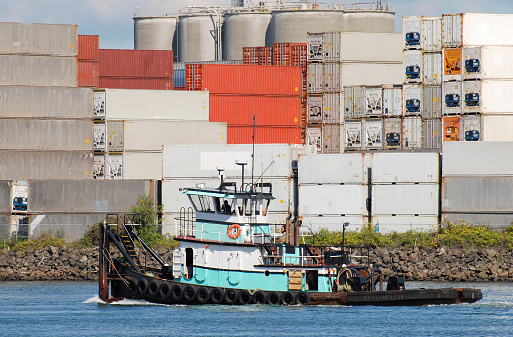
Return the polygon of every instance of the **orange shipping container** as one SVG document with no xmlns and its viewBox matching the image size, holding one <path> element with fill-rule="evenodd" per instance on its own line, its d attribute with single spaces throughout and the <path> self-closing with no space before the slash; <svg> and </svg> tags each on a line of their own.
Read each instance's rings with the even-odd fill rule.
<svg viewBox="0 0 513 337">
<path fill-rule="evenodd" d="M 208 91 L 212 94 L 256 95 L 277 95 L 302 96 L 302 75 L 300 67 L 283 67 L 252 65 L 231 65 L 209 64 L 186 64 L 186 86 L 188 90 L 193 90 Z"/>
<path fill-rule="evenodd" d="M 115 77 L 132 77 L 173 78 L 173 51 L 169 50 L 134 50 L 112 49 L 100 49 L 99 53 L 100 67 L 100 76 Z"/>
<path fill-rule="evenodd" d="M 445 49 L 444 52 L 444 74 L 447 75 L 460 75 L 461 73 L 461 51 L 460 47 L 455 49 Z"/>
<path fill-rule="evenodd" d="M 167 78 L 141 78 L 119 77 L 106 77 L 100 76 L 99 81 L 99 88 L 124 89 L 136 89 L 159 90 L 173 90 L 173 79 Z"/>
<path fill-rule="evenodd" d="M 78 74 L 77 79 L 77 83 L 78 87 L 82 87 L 99 88 L 99 65 L 98 61 L 94 61 L 78 60 L 77 63 Z"/>
<path fill-rule="evenodd" d="M 77 60 L 81 60 L 98 61 L 99 59 L 99 35 L 78 35 L 78 45 Z"/>
<path fill-rule="evenodd" d="M 301 127 L 301 98 L 292 96 L 252 96 L 230 95 L 211 95 L 209 97 L 209 122 L 225 122 L 229 125 L 253 125 L 253 116 L 255 116 L 255 124 L 259 126 L 288 126 Z"/>
<path fill-rule="evenodd" d="M 459 115 L 454 117 L 444 117 L 443 120 L 443 129 L 444 135 L 443 140 L 446 141 L 460 141 L 460 124 L 461 120 Z"/>
<path fill-rule="evenodd" d="M 274 47 L 271 46 L 267 47 L 258 47 L 259 58 L 259 62 L 257 62 L 261 65 L 272 65 L 273 63 L 273 48 Z"/>
<path fill-rule="evenodd" d="M 261 47 L 243 47 L 243 64 L 254 64 L 258 65 L 259 63 L 259 48 Z"/>
<path fill-rule="evenodd" d="M 298 127 L 261 127 L 263 126 L 253 128 L 253 126 L 227 126 L 227 144 L 252 144 L 253 140 L 253 133 L 255 136 L 255 144 L 269 144 L 276 143 L 297 144 L 301 144 L 301 129 Z"/>
<path fill-rule="evenodd" d="M 307 71 L 307 43 L 275 43 L 273 46 L 273 65 L 288 66 L 298 66 L 302 68 L 303 72 Z"/>
</svg>

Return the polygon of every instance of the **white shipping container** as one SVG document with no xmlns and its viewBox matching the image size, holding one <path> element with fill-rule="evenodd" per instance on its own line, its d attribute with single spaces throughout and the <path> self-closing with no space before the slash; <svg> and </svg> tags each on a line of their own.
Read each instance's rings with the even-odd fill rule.
<svg viewBox="0 0 513 337">
<path fill-rule="evenodd" d="M 381 117 L 383 114 L 383 88 L 380 86 L 367 86 L 364 88 L 365 96 L 365 110 L 364 117 Z"/>
<path fill-rule="evenodd" d="M 307 50 L 307 63 L 313 63 L 317 62 L 321 63 L 323 60 L 323 33 L 308 33 Z"/>
<path fill-rule="evenodd" d="M 404 16 L 403 19 L 403 37 L 404 49 L 422 49 L 423 37 L 423 16 Z"/>
<path fill-rule="evenodd" d="M 442 79 L 443 64 L 442 59 L 442 52 L 437 52 L 435 53 L 423 53 L 423 84 L 428 85 L 441 85 Z"/>
<path fill-rule="evenodd" d="M 322 125 L 310 126 L 311 125 L 307 126 L 306 133 L 307 145 L 315 146 L 316 148 L 318 153 L 322 153 Z"/>
<path fill-rule="evenodd" d="M 0 85 L 17 86 L 64 87 L 77 87 L 77 61 L 76 57 L 38 56 L 16 55 L 0 55 Z"/>
<path fill-rule="evenodd" d="M 442 86 L 440 85 L 438 86 L 424 86 L 422 90 L 422 110 L 421 116 L 425 119 L 433 119 L 442 117 Z"/>
<path fill-rule="evenodd" d="M 482 46 L 478 47 L 464 47 L 462 50 L 462 66 L 463 74 L 462 76 L 464 80 L 475 79 L 513 79 L 513 62 L 510 61 L 513 59 L 513 48 L 510 46 Z"/>
<path fill-rule="evenodd" d="M 402 136 L 402 123 L 401 118 L 388 118 L 384 120 L 384 149 L 400 149 L 402 144 L 401 140 Z"/>
<path fill-rule="evenodd" d="M 93 178 L 96 179 L 105 179 L 105 154 L 95 154 L 93 160 Z"/>
<path fill-rule="evenodd" d="M 469 115 L 461 117 L 461 125 L 462 135 L 460 139 L 467 141 L 478 141 L 482 139 L 481 128 L 481 115 Z"/>
<path fill-rule="evenodd" d="M 299 205 L 298 210 L 301 215 L 362 215 L 367 213 L 366 206 L 367 190 L 367 186 L 361 185 L 299 185 Z"/>
<path fill-rule="evenodd" d="M 95 96 L 95 110 L 101 111 L 102 103 L 105 108 L 105 115 L 108 120 L 147 120 L 151 119 L 162 120 L 185 121 L 209 121 L 209 93 L 204 91 L 162 90 L 143 90 L 121 89 L 98 89 L 95 93 L 102 92 L 106 93 L 104 97 L 105 101 L 101 103 L 101 95 Z"/>
<path fill-rule="evenodd" d="M 391 86 L 383 86 L 383 113 L 384 117 L 400 117 L 402 114 L 402 85 L 395 85 Z"/>
<path fill-rule="evenodd" d="M 123 179 L 123 158 L 122 154 L 107 154 L 106 157 L 107 165 L 106 169 L 107 173 L 106 179 Z"/>
<path fill-rule="evenodd" d="M 298 180 L 300 185 L 317 184 L 364 184 L 363 167 L 363 154 L 346 153 L 337 155 L 308 155 L 300 157 L 298 163 Z"/>
<path fill-rule="evenodd" d="M 481 140 L 489 142 L 513 142 L 513 115 L 500 115 L 487 113 L 486 115 L 482 115 L 481 126 L 482 133 L 481 134 Z M 508 154 L 510 157 L 513 153 Z"/>
<path fill-rule="evenodd" d="M 107 121 L 107 135 L 106 139 L 107 143 L 107 150 L 110 152 L 122 152 L 124 149 L 124 127 L 125 121 Z"/>
<path fill-rule="evenodd" d="M 343 126 L 339 124 L 324 124 L 322 127 L 322 153 L 327 154 L 335 154 L 343 152 L 343 149 L 341 149 L 341 133 L 343 129 Z"/>
<path fill-rule="evenodd" d="M 324 92 L 324 64 L 320 63 L 309 63 L 307 69 L 307 94 L 320 94 Z"/>
<path fill-rule="evenodd" d="M 402 233 L 409 231 L 414 231 L 425 232 L 438 230 L 438 216 L 416 216 L 412 215 L 400 216 L 395 216 L 377 215 L 372 217 L 372 222 L 374 225 L 374 229 L 384 234 L 395 232 Z"/>
<path fill-rule="evenodd" d="M 423 60 L 423 54 L 421 50 L 404 50 L 403 69 L 403 76 L 402 83 L 421 83 L 424 77 L 423 72 L 424 61 Z"/>
<path fill-rule="evenodd" d="M 307 95 L 307 124 L 321 124 L 323 120 L 323 95 Z"/>
<path fill-rule="evenodd" d="M 326 229 L 329 231 L 338 232 L 342 232 L 344 223 L 349 223 L 349 225 L 346 229 L 347 233 L 348 231 L 357 232 L 361 230 L 367 222 L 366 217 L 361 215 L 359 216 L 303 216 L 301 232 L 307 235 L 318 232 L 322 229 Z"/>
<path fill-rule="evenodd" d="M 372 167 L 372 182 L 375 184 L 415 184 L 419 183 L 424 184 L 438 184 L 439 160 L 438 153 L 415 153 L 417 152 L 407 153 L 402 152 L 396 153 L 378 153 L 366 154 L 366 156 L 371 156 L 372 163 L 367 165 Z"/>
<path fill-rule="evenodd" d="M 123 152 L 123 161 L 122 159 L 123 167 L 123 179 L 129 179 L 162 180 L 162 151 L 157 152 Z"/>
<path fill-rule="evenodd" d="M 153 120 L 147 121 L 125 121 L 124 126 L 124 151 L 162 151 L 162 146 L 169 145 L 221 144 L 226 144 L 226 123 L 219 123 L 186 121 L 177 122 L 169 121 L 157 121 Z"/>
<path fill-rule="evenodd" d="M 105 118 L 105 106 L 106 98 L 105 100 L 106 95 L 106 91 L 94 91 L 93 110 L 93 114 L 94 118 L 103 119 Z"/>
<path fill-rule="evenodd" d="M 72 25 L 25 23 L 16 23 L 4 22 L 0 24 L 0 35 L 2 38 L 0 41 L 0 54 L 46 55 L 57 56 L 68 56 L 72 57 L 77 55 L 77 25 Z"/>
<path fill-rule="evenodd" d="M 457 115 L 461 115 L 463 111 L 462 92 L 462 81 L 455 81 L 453 82 L 443 82 L 442 87 L 442 99 L 444 100 L 442 106 L 442 112 L 444 116 Z"/>
<path fill-rule="evenodd" d="M 441 119 L 434 119 L 430 120 L 422 120 L 422 149 L 441 149 L 442 145 L 442 124 Z"/>
<path fill-rule="evenodd" d="M 423 108 L 423 90 L 421 84 L 403 84 L 403 116 L 416 116 L 420 115 Z"/>
<path fill-rule="evenodd" d="M 387 85 L 402 83 L 403 79 L 402 72 L 402 63 L 355 62 L 353 63 L 341 63 L 339 67 L 335 67 L 335 72 L 331 78 L 338 78 L 341 82 L 338 87 L 361 85 L 369 85 L 373 86 L 378 85 Z M 332 83 L 329 80 L 327 87 Z M 330 91 L 333 92 L 341 92 L 339 91 Z M 330 88 L 327 90 L 335 90 Z M 344 74 L 341 77 L 340 74 Z"/>
<path fill-rule="evenodd" d="M 435 216 L 438 214 L 439 192 L 438 184 L 396 184 L 392 185 L 373 185 L 372 190 L 372 215 L 431 215 Z"/>
<path fill-rule="evenodd" d="M 423 25 L 422 32 L 422 48 L 424 52 L 442 52 L 442 17 L 424 17 L 422 24 Z"/>
<path fill-rule="evenodd" d="M 463 81 L 463 93 L 462 97 L 463 113 L 502 113 L 509 114 L 513 113 L 513 80 L 490 80 L 467 81 Z"/>
<path fill-rule="evenodd" d="M 342 124 L 344 120 L 344 114 L 343 116 L 344 106 L 344 93 L 333 93 L 335 94 L 325 93 L 322 98 L 322 112 L 323 110 L 322 118 L 322 122 L 326 124 Z"/>
<path fill-rule="evenodd" d="M 420 149 L 422 142 L 422 121 L 420 117 L 404 117 L 403 120 L 403 149 Z"/>
<path fill-rule="evenodd" d="M 364 131 L 365 141 L 362 147 L 367 150 L 374 150 L 383 149 L 383 119 L 365 119 L 363 122 L 363 127 Z"/>
<path fill-rule="evenodd" d="M 106 125 L 102 123 L 103 124 L 94 124 L 94 150 L 97 151 L 105 151 L 106 147 Z"/>
<path fill-rule="evenodd" d="M 493 142 L 443 142 L 443 177 L 456 176 L 513 176 L 513 142 L 491 141 Z M 487 135 L 486 130 L 483 130 L 483 137 Z M 487 125 L 483 117 L 483 126 Z M 513 118 L 509 118 L 513 121 Z"/>
<path fill-rule="evenodd" d="M 92 111 L 93 97 L 92 90 L 88 88 L 45 87 L 7 86 L 0 86 L 0 115 L 3 118 L 15 117 L 16 118 L 51 118 L 74 119 L 93 119 Z"/>
<path fill-rule="evenodd" d="M 344 119 L 357 119 L 362 118 L 365 110 L 364 90 L 364 86 L 344 86 Z"/>
<path fill-rule="evenodd" d="M 363 148 L 362 144 L 363 136 L 363 130 L 361 121 L 354 121 L 348 122 L 347 120 L 344 124 L 345 134 L 345 150 L 362 150 Z"/>
<path fill-rule="evenodd" d="M 494 14 L 472 13 L 465 13 L 461 14 L 446 14 L 442 15 L 442 27 L 443 47 L 482 46 L 480 45 L 493 46 L 500 46 L 513 45 L 513 15 L 509 14 Z"/>
</svg>

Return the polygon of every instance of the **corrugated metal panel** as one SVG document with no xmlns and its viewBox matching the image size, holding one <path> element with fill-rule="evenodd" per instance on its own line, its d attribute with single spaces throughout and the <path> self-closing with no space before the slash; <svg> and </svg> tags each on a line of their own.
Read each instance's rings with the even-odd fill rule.
<svg viewBox="0 0 513 337">
<path fill-rule="evenodd" d="M 393 232 L 402 233 L 409 231 L 413 231 L 430 232 L 434 231 L 438 229 L 438 220 L 437 216 L 391 216 L 379 215 L 372 217 L 372 223 L 374 224 L 374 228 L 377 228 L 379 232 L 384 234 Z"/>
<path fill-rule="evenodd" d="M 364 112 L 366 109 L 364 97 L 364 86 L 344 86 L 344 119 L 358 119 L 363 117 Z"/>
<path fill-rule="evenodd" d="M 513 142 L 443 142 L 443 176 L 513 176 Z"/>
<path fill-rule="evenodd" d="M 344 94 L 340 93 L 331 94 L 327 93 L 322 96 L 322 112 L 323 110 L 322 119 L 323 122 L 329 124 L 342 124 L 344 119 L 343 110 L 344 112 Z"/>
<path fill-rule="evenodd" d="M 365 201 L 367 197 L 367 187 L 362 185 L 299 185 L 299 213 L 303 215 L 361 215 L 366 213 Z"/>
<path fill-rule="evenodd" d="M 462 138 L 463 141 L 475 141 L 482 140 L 481 115 L 470 115 L 468 116 L 463 116 L 461 120 Z"/>
<path fill-rule="evenodd" d="M 438 213 L 438 184 L 420 184 L 404 185 L 396 184 L 394 185 L 374 185 L 372 188 L 372 213 L 376 215 L 431 215 L 436 216 Z"/>
<path fill-rule="evenodd" d="M 7 181 L 0 181 L 0 211 L 3 213 L 9 213 L 11 209 L 12 205 L 11 196 L 11 182 Z"/>
<path fill-rule="evenodd" d="M 364 149 L 372 150 L 381 149 L 383 148 L 383 119 L 364 119 L 363 122 L 364 136 L 365 141 L 363 145 Z"/>
<path fill-rule="evenodd" d="M 402 122 L 401 118 L 388 118 L 384 120 L 384 127 L 383 131 L 384 135 L 384 149 L 400 149 L 402 142 Z"/>
<path fill-rule="evenodd" d="M 141 90 L 105 89 L 104 99 L 105 113 L 108 120 L 158 119 L 165 120 L 187 120 L 208 121 L 209 115 L 209 92 L 168 91 Z M 102 101 L 101 92 L 95 92 L 95 97 L 99 97 L 95 101 L 95 106 L 102 106 Z"/>
<path fill-rule="evenodd" d="M 93 119 L 92 107 L 93 103 L 93 94 L 91 89 L 81 88 L 61 88 L 39 87 L 9 86 L 0 86 L 0 115 L 4 118 L 14 117 L 25 118 L 59 118 L 72 119 L 76 118 L 85 119 Z"/>
<path fill-rule="evenodd" d="M 404 49 L 421 49 L 424 41 L 423 36 L 423 16 L 403 16 L 403 43 Z"/>
<path fill-rule="evenodd" d="M 176 178 L 192 178 L 205 177 L 217 178 L 218 174 L 217 167 L 225 168 L 226 176 L 232 178 L 240 177 L 241 173 L 241 167 L 234 162 L 238 161 L 248 161 L 248 166 L 246 166 L 246 177 L 251 171 L 252 158 L 251 160 L 252 145 L 192 145 L 188 146 L 178 145 L 164 147 L 164 165 L 163 167 L 165 179 Z M 308 154 L 315 153 L 312 147 L 299 145 L 279 144 L 255 144 L 254 176 L 258 177 L 263 174 L 264 179 L 290 177 L 292 174 L 291 162 L 298 159 L 298 154 Z"/>
<path fill-rule="evenodd" d="M 258 65 L 259 63 L 259 47 L 243 47 L 242 55 L 243 59 L 243 64 L 254 64 Z"/>
<path fill-rule="evenodd" d="M 509 214 L 480 214 L 458 213 L 447 213 L 443 215 L 443 221 L 450 223 L 462 223 L 476 225 L 481 225 L 502 227 L 506 227 L 510 225 L 513 221 L 513 215 Z"/>
<path fill-rule="evenodd" d="M 37 56 L 15 55 L 0 55 L 0 85 L 10 85 L 15 86 L 19 85 L 34 86 L 48 86 L 73 87 L 77 87 L 77 62 L 76 57 Z"/>
<path fill-rule="evenodd" d="M 393 82 L 396 83 L 402 82 L 407 83 L 421 83 L 424 77 L 423 74 L 423 67 L 424 63 L 422 54 L 423 54 L 421 50 L 404 50 L 403 73 L 403 79 L 399 81 Z"/>
<path fill-rule="evenodd" d="M 438 153 L 372 153 L 365 156 L 372 156 L 372 181 L 377 184 L 398 183 L 426 183 L 431 184 L 438 183 L 439 170 Z"/>
<path fill-rule="evenodd" d="M 307 124 L 322 124 L 323 120 L 323 115 L 324 111 L 323 106 L 323 95 L 307 95 Z"/>
<path fill-rule="evenodd" d="M 183 145 L 206 144 L 226 144 L 227 138 L 227 127 L 225 123 L 198 122 L 194 121 L 186 121 L 178 122 L 149 120 L 151 121 L 126 121 L 124 124 L 124 151 L 161 151 L 163 145 Z M 109 134 L 112 132 L 107 130 Z"/>
<path fill-rule="evenodd" d="M 337 93 L 343 91 L 342 82 L 343 77 L 341 76 L 342 72 L 342 65 L 339 63 L 324 63 L 323 77 L 324 81 L 323 86 L 323 92 L 330 93 Z M 345 72 L 344 75 L 345 77 Z"/>
<path fill-rule="evenodd" d="M 363 145 L 363 126 L 361 121 L 357 122 L 348 122 L 346 121 L 344 125 L 345 131 L 345 150 L 361 150 Z"/>
<path fill-rule="evenodd" d="M 364 115 L 366 117 L 381 117 L 383 113 L 383 88 L 380 86 L 366 86 L 364 90 L 365 94 L 365 107 L 366 107 Z"/>
<path fill-rule="evenodd" d="M 306 129 L 306 144 L 309 145 L 315 146 L 317 150 L 317 153 L 322 153 L 322 125 L 308 125 Z"/>
<path fill-rule="evenodd" d="M 513 213 L 513 177 L 454 177 L 448 177 L 443 179 L 443 212 L 472 213 Z"/>
<path fill-rule="evenodd" d="M 272 65 L 273 57 L 272 52 L 273 54 L 273 50 L 272 46 L 268 46 L 266 47 L 259 47 L 259 65 Z"/>
<path fill-rule="evenodd" d="M 402 62 L 402 35 L 393 33 L 331 32 L 325 32 L 323 35 L 324 62 Z"/>
<path fill-rule="evenodd" d="M 0 119 L 0 133 L 2 136 L 0 139 L 0 148 L 6 150 L 10 149 L 29 150 L 76 150 L 93 151 L 93 124 L 92 120 L 88 121 L 82 120 L 49 120 L 27 119 Z"/>
<path fill-rule="evenodd" d="M 33 152 L 11 151 L 0 151 L 0 180 L 24 180 L 47 179 L 70 179 L 75 180 L 92 179 L 93 158 L 92 151 L 90 153 L 83 151 L 76 152 L 68 151 L 55 151 Z"/>
<path fill-rule="evenodd" d="M 173 80 L 171 77 L 167 78 L 158 78 L 142 77 L 138 78 L 134 77 L 109 77 L 99 76 L 99 88 L 124 89 L 133 89 L 156 90 L 173 90 L 174 86 Z"/>
<path fill-rule="evenodd" d="M 253 143 L 253 136 L 256 144 L 271 144 L 275 143 L 294 144 L 302 144 L 301 133 L 301 126 L 293 127 L 286 126 L 282 127 L 258 126 L 254 129 L 253 126 L 228 126 L 227 132 L 228 136 L 227 141 L 228 144 L 249 144 Z"/>
<path fill-rule="evenodd" d="M 442 114 L 442 86 L 424 86 L 422 92 L 423 96 L 421 100 L 422 104 L 421 114 L 423 118 L 428 119 L 441 118 Z"/>
<path fill-rule="evenodd" d="M 482 116 L 482 140 L 486 141 L 501 142 L 507 141 L 509 142 L 513 141 L 513 115 L 494 115 L 488 114 Z"/>
<path fill-rule="evenodd" d="M 373 85 L 394 84 L 401 83 L 403 80 L 401 73 L 402 65 L 401 63 L 379 63 L 363 62 L 359 63 L 356 62 L 352 63 L 341 63 L 340 66 L 331 67 L 332 72 L 325 71 L 326 84 L 324 85 L 329 89 L 325 92 L 341 92 L 336 90 L 345 86 L 366 85 Z M 332 85 L 329 83 L 337 83 L 339 81 L 340 85 Z M 343 77 L 339 75 L 343 73 Z"/>
<path fill-rule="evenodd" d="M 452 82 L 443 82 L 442 89 L 443 93 L 442 98 L 443 99 L 442 110 L 444 116 L 451 115 L 461 115 L 463 110 L 464 99 L 462 88 L 462 81 L 454 81 Z"/>
<path fill-rule="evenodd" d="M 343 125 L 335 124 L 324 124 L 322 127 L 322 153 L 334 153 L 334 154 L 343 152 L 343 149 L 341 149 L 341 134 L 344 130 Z"/>
<path fill-rule="evenodd" d="M 420 115 L 423 110 L 423 92 L 421 84 L 403 84 L 403 116 L 416 116 Z"/>
<path fill-rule="evenodd" d="M 397 85 L 395 86 L 385 86 L 383 89 L 383 115 L 386 117 L 393 117 L 395 116 L 400 117 L 402 114 L 402 85 Z"/>
<path fill-rule="evenodd" d="M 169 50 L 136 50 L 114 49 L 100 49 L 99 53 L 100 67 L 100 73 L 102 77 L 142 77 L 167 78 L 172 80 L 173 72 L 173 51 Z"/>
<path fill-rule="evenodd" d="M 342 232 L 344 223 L 350 223 L 346 230 L 355 231 L 360 231 L 367 222 L 366 217 L 362 216 L 303 216 L 303 227 L 300 228 L 306 235 L 311 235 L 311 232 L 316 232 L 322 229 L 326 229 L 330 231 L 335 231 Z"/>
<path fill-rule="evenodd" d="M 442 124 L 440 119 L 436 119 L 434 120 L 422 120 L 422 149 L 442 149 Z"/>
<path fill-rule="evenodd" d="M 464 47 L 462 50 L 462 58 L 463 74 L 462 76 L 464 80 L 473 79 L 509 79 L 513 78 L 513 63 L 508 61 L 513 59 L 513 49 L 509 46 L 482 46 L 480 47 Z"/>
<path fill-rule="evenodd" d="M 298 96 L 263 96 L 213 95 L 209 96 L 210 102 L 209 121 L 214 122 L 224 122 L 231 126 L 252 126 L 254 122 L 258 126 L 290 126 L 301 127 L 301 98 Z"/>
<path fill-rule="evenodd" d="M 174 87 L 183 87 L 187 86 L 184 84 L 186 83 L 185 78 L 185 69 L 180 69 L 176 70 L 176 68 L 173 72 L 173 77 Z"/>
<path fill-rule="evenodd" d="M 22 54 L 64 56 L 77 56 L 77 25 L 38 24 L 16 23 L 7 23 L 5 22 L 0 24 L 0 35 L 2 38 L 0 41 L 0 54 Z"/>
<path fill-rule="evenodd" d="M 312 63 L 308 64 L 307 73 L 307 94 L 319 94 L 324 92 L 324 65 L 320 63 Z"/>
<path fill-rule="evenodd" d="M 302 95 L 302 73 L 300 67 L 283 67 L 251 65 L 227 65 L 205 64 L 201 65 L 193 64 L 186 65 L 186 85 L 188 90 L 199 90 L 208 91 L 213 94 L 236 94 L 259 95 L 283 95 L 298 96 Z"/>
<path fill-rule="evenodd" d="M 286 42 L 284 43 L 273 43 L 273 65 L 282 66 L 296 66 L 302 68 L 302 72 L 306 72 L 307 64 L 307 43 L 290 43 Z"/>
<path fill-rule="evenodd" d="M 76 181 L 55 180 L 51 181 L 45 180 L 29 182 L 29 196 L 28 211 L 36 213 L 53 212 L 71 213 L 76 212 L 86 213 L 103 212 L 125 212 L 129 211 L 130 207 L 136 204 L 139 197 L 143 195 L 148 195 L 153 187 L 153 183 L 149 181 L 139 180 L 122 180 L 118 181 L 100 180 Z"/>
<path fill-rule="evenodd" d="M 99 63 L 96 61 L 89 61 L 79 60 L 77 63 L 77 70 L 78 68 L 77 77 L 77 85 L 80 87 L 84 87 L 99 88 Z"/>
<path fill-rule="evenodd" d="M 442 45 L 444 48 L 449 47 L 460 47 L 462 43 L 461 37 L 462 33 L 462 17 L 459 13 L 454 15 L 442 15 Z"/>
<path fill-rule="evenodd" d="M 403 119 L 403 149 L 420 149 L 422 142 L 422 121 L 420 117 L 407 117 Z"/>
<path fill-rule="evenodd" d="M 310 184 L 364 184 L 363 167 L 363 154 L 341 154 L 339 155 L 314 155 L 300 156 L 298 164 L 299 184 L 304 186 Z"/>
<path fill-rule="evenodd" d="M 141 179 L 162 180 L 162 151 L 158 152 L 123 152 L 123 179 Z"/>
<path fill-rule="evenodd" d="M 442 53 L 423 53 L 423 83 L 429 85 L 440 85 L 442 81 Z"/>
<path fill-rule="evenodd" d="M 442 17 L 424 17 L 422 24 L 422 49 L 426 52 L 442 52 Z"/>
<path fill-rule="evenodd" d="M 513 80 L 477 80 L 475 81 L 464 81 L 463 83 L 462 104 L 464 113 L 506 113 L 510 114 L 513 113 Z"/>
<path fill-rule="evenodd" d="M 78 47 L 77 60 L 81 61 L 82 60 L 95 61 L 99 61 L 99 35 L 78 35 Z"/>
</svg>

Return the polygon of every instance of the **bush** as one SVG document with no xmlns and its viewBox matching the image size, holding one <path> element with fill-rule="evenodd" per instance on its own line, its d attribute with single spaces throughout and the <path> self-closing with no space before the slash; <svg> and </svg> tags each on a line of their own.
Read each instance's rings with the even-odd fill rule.
<svg viewBox="0 0 513 337">
<path fill-rule="evenodd" d="M 56 238 L 49 233 L 50 232 L 46 232 L 41 234 L 38 238 L 31 240 L 24 240 L 18 241 L 11 246 L 11 249 L 25 253 L 28 247 L 32 247 L 35 250 L 48 247 L 50 246 L 54 246 L 59 248 L 63 246 L 65 242 L 65 238 Z"/>
</svg>

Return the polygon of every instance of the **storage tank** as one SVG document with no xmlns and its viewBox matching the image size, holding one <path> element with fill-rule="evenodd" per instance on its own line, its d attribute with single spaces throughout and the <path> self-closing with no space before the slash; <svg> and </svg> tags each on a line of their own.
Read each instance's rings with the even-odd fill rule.
<svg viewBox="0 0 513 337">
<path fill-rule="evenodd" d="M 178 18 L 176 38 L 177 38 L 178 62 L 187 62 L 212 61 L 221 59 L 220 42 L 221 37 L 220 30 L 222 23 L 222 17 L 217 11 L 213 10 L 205 12 L 189 13 L 179 14 Z"/>
<path fill-rule="evenodd" d="M 166 16 L 158 16 L 138 17 L 136 12 L 136 16 L 133 18 L 134 22 L 134 49 L 149 50 L 175 50 L 173 42 L 176 27 L 177 19 L 176 15 Z"/>
<path fill-rule="evenodd" d="M 229 12 L 224 14 L 224 21 L 222 33 L 222 40 L 223 60 L 242 60 L 242 47 L 257 47 L 265 45 L 265 38 L 271 17 L 271 13 L 268 11 L 256 12 L 247 12 L 240 11 L 236 12 Z"/>
</svg>

